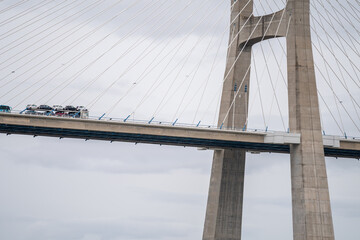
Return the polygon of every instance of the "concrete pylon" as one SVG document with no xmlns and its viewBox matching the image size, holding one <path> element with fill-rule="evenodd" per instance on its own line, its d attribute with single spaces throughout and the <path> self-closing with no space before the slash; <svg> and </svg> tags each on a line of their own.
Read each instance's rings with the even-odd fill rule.
<svg viewBox="0 0 360 240">
<path fill-rule="evenodd" d="M 208 200 L 205 223 L 203 235 L 203 240 L 227 239 L 232 240 L 240 239 L 241 235 L 243 196 L 245 161 L 245 150 L 215 150 L 213 160 Z M 240 129 L 246 127 L 248 103 L 249 95 L 248 97 L 250 74 L 249 67 L 251 63 L 251 46 L 246 46 L 243 51 L 239 59 L 237 59 L 242 48 L 239 44 L 240 37 L 237 33 L 244 24 L 244 20 L 252 14 L 252 2 L 246 6 L 241 2 L 235 3 L 231 11 L 231 22 L 228 54 L 225 75 L 225 80 L 223 86 L 221 103 L 218 123 L 219 127 L 225 128 Z M 236 97 L 236 91 L 240 91 L 240 94 Z M 244 8 L 241 15 L 238 13 Z"/>
<path fill-rule="evenodd" d="M 292 198 L 293 212 L 293 226 L 294 240 L 303 240 L 313 239 L 330 240 L 334 239 L 334 235 L 329 193 L 325 161 L 319 109 L 317 89 L 315 77 L 311 38 L 310 27 L 310 0 L 289 0 L 286 8 L 287 14 L 287 18 L 291 18 L 287 40 L 289 115 L 289 120 L 290 132 L 301 133 L 301 143 L 290 147 L 291 161 Z"/>
<path fill-rule="evenodd" d="M 301 144 L 291 146 L 291 166 L 293 213 L 293 231 L 295 240 L 308 240 L 313 239 L 330 240 L 334 238 L 329 196 L 319 113 L 318 101 L 311 42 L 309 16 L 310 7 L 309 0 L 289 0 L 286 8 L 273 14 L 257 17 L 252 16 L 254 2 L 245 0 L 231 0 L 232 5 L 229 47 L 219 117 L 218 125 L 224 128 L 241 129 L 246 128 L 248 110 L 250 79 L 251 49 L 252 45 L 266 39 L 287 36 L 289 107 L 289 124 L 291 132 L 301 133 Z M 203 240 L 241 240 L 241 235 L 245 158 L 245 150 L 230 150 L 215 150 L 213 160 L 206 216 L 203 236 Z"/>
</svg>

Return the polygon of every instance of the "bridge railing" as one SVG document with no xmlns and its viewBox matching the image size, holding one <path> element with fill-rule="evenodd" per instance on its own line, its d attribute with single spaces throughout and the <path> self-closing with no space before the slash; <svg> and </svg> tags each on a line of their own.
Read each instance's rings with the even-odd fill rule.
<svg viewBox="0 0 360 240">
<path fill-rule="evenodd" d="M 155 120 L 133 119 L 135 118 L 121 118 L 105 117 L 100 119 L 102 120 L 100 121 L 113 121 L 129 123 L 142 124 L 162 125 L 169 126 L 183 127 L 190 128 L 198 128 L 215 129 L 219 130 L 220 129 L 224 130 L 237 131 L 258 132 L 274 132 L 274 131 L 262 129 L 251 129 L 225 127 L 220 128 L 220 127 L 216 125 L 202 124 L 197 124 L 178 122 L 174 122 Z M 99 116 L 89 116 L 89 119 L 95 120 L 99 120 Z"/>
<path fill-rule="evenodd" d="M 199 123 L 197 124 L 177 122 L 161 121 L 153 119 L 149 120 L 130 118 L 123 118 L 105 117 L 90 115 L 87 119 L 91 120 L 104 121 L 110 121 L 126 123 L 139 124 L 148 124 L 157 125 L 172 126 L 190 128 L 202 128 L 218 130 L 237 131 L 249 132 L 270 133 L 279 132 L 267 129 L 238 128 L 224 127 L 220 127 L 215 125 L 203 124 Z M 341 139 L 360 140 L 360 137 L 348 136 L 335 136 Z M 10 114 L 24 114 L 24 110 L 12 110 Z M 49 116 L 43 115 L 47 117 L 64 118 L 76 118 L 72 116 L 53 116 L 49 115 Z M 332 136 L 331 134 L 326 136 Z"/>
</svg>

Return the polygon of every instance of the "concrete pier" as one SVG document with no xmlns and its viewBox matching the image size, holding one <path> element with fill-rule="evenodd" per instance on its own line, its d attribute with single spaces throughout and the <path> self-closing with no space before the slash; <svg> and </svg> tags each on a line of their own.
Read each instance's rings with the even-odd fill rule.
<svg viewBox="0 0 360 240">
<path fill-rule="evenodd" d="M 245 157 L 246 151 L 244 150 L 227 149 L 214 151 L 213 161 L 206 215 L 203 236 L 203 240 L 237 240 L 241 239 L 241 233 L 244 184 Z M 246 5 L 245 1 L 239 1 L 233 5 L 231 12 L 231 22 L 228 54 L 219 116 L 218 125 L 230 128 L 246 128 L 247 114 L 248 113 L 250 69 L 251 59 L 251 46 L 240 46 L 239 42 L 242 36 L 238 33 L 244 22 L 251 15 L 253 5 L 252 1 Z M 238 53 L 243 49 L 240 58 Z"/>
<path fill-rule="evenodd" d="M 287 37 L 288 81 L 289 107 L 289 119 L 290 133 L 301 133 L 301 144 L 290 146 L 293 213 L 293 231 L 295 240 L 305 240 L 316 239 L 329 240 L 334 239 L 334 235 L 330 203 L 324 154 L 324 147 L 321 129 L 310 32 L 310 0 L 289 0 L 285 9 L 269 15 L 258 17 L 252 15 L 253 2 L 232 0 L 230 35 L 228 54 L 219 117 L 219 126 L 246 128 L 247 120 L 250 82 L 251 46 L 263 40 L 276 37 Z M 215 150 L 213 160 L 203 240 L 241 240 L 241 235 L 245 160 L 245 150 Z"/>
<path fill-rule="evenodd" d="M 290 131 L 294 133 L 301 133 L 301 143 L 290 147 L 293 215 L 293 226 L 294 240 L 316 239 L 329 240 L 334 239 L 334 234 L 326 169 L 320 119 L 318 99 L 314 68 L 310 28 L 310 0 L 289 0 L 287 8 L 287 17 L 292 19 L 290 23 L 289 32 L 287 37 L 288 71 L 289 120 Z"/>
</svg>

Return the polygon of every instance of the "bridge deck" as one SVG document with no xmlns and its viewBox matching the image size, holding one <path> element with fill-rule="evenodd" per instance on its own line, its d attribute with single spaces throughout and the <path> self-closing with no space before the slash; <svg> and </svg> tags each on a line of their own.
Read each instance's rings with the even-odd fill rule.
<svg viewBox="0 0 360 240">
<path fill-rule="evenodd" d="M 112 121 L 81 119 L 27 115 L 0 113 L 0 132 L 8 134 L 18 134 L 44 136 L 68 138 L 91 139 L 95 140 L 116 141 L 144 143 L 183 146 L 201 147 L 210 149 L 225 148 L 239 148 L 251 151 L 289 153 L 290 145 L 300 143 L 300 134 L 277 132 L 273 133 L 223 130 L 189 127 L 128 123 Z M 324 139 L 324 148 L 326 156 L 339 157 L 360 158 L 360 140 L 348 140 L 335 137 L 326 136 Z"/>
</svg>

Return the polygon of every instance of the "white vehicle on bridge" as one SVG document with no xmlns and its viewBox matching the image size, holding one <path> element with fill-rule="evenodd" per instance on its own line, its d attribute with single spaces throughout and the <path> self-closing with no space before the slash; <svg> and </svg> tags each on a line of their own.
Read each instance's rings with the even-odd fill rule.
<svg viewBox="0 0 360 240">
<path fill-rule="evenodd" d="M 80 110 L 80 118 L 85 119 L 89 118 L 89 111 L 86 109 L 82 109 L 84 110 Z"/>
<path fill-rule="evenodd" d="M 87 111 L 87 109 L 83 106 L 77 106 L 76 108 L 78 111 L 85 110 Z"/>
<path fill-rule="evenodd" d="M 26 110 L 36 110 L 37 109 L 37 105 L 33 104 L 29 104 L 26 106 Z"/>
<path fill-rule="evenodd" d="M 61 105 L 53 105 L 53 109 L 56 111 L 60 111 L 64 109 L 63 108 Z"/>
</svg>

